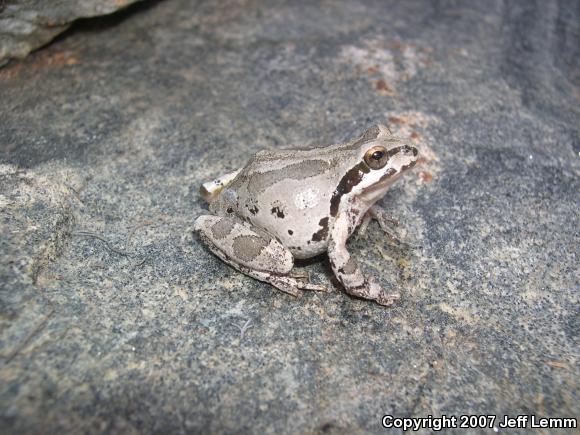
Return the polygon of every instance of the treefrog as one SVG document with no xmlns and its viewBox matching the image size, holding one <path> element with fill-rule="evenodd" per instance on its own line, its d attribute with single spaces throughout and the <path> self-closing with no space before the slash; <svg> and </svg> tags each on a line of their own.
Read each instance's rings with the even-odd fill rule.
<svg viewBox="0 0 580 435">
<path fill-rule="evenodd" d="M 417 163 L 418 151 L 410 142 L 393 136 L 386 126 L 379 124 L 371 127 L 355 140 L 319 148 L 261 151 L 255 154 L 244 167 L 201 186 L 200 193 L 209 203 L 209 214 L 203 214 L 196 219 L 194 227 L 201 239 L 214 254 L 244 274 L 266 282 L 291 295 L 298 296 L 301 290 L 328 291 L 325 286 L 312 283 L 308 274 L 293 270 L 294 259 L 306 259 L 327 252 L 333 272 L 349 294 L 374 301 L 385 306 L 393 304 L 401 295 L 384 292 L 373 278 L 365 276 L 346 248 L 346 241 L 358 226 L 365 230 L 371 219 L 377 219 L 383 231 L 390 235 L 388 223 L 397 223 L 375 204 L 399 177 Z"/>
</svg>

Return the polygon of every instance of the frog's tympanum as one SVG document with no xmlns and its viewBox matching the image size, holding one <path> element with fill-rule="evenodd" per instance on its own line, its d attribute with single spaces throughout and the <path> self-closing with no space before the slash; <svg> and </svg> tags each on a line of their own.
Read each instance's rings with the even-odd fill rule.
<svg viewBox="0 0 580 435">
<path fill-rule="evenodd" d="M 418 150 L 407 141 L 394 137 L 384 125 L 374 125 L 359 138 L 347 143 L 305 150 L 288 150 L 262 151 L 255 154 L 243 168 L 202 185 L 201 193 L 209 203 L 209 213 L 198 217 L 194 225 L 202 240 L 214 254 L 243 273 L 271 284 L 281 290 L 295 296 L 302 290 L 327 291 L 325 286 L 311 283 L 308 274 L 293 271 L 294 259 L 306 259 L 327 252 L 335 275 L 349 294 L 375 301 L 382 305 L 390 305 L 399 298 L 399 294 L 389 294 L 383 291 L 374 279 L 365 276 L 346 248 L 347 239 L 359 225 L 363 231 L 371 219 L 376 219 L 385 233 L 389 231 L 387 223 L 395 221 L 375 204 L 404 172 L 413 167 L 417 160 Z"/>
</svg>

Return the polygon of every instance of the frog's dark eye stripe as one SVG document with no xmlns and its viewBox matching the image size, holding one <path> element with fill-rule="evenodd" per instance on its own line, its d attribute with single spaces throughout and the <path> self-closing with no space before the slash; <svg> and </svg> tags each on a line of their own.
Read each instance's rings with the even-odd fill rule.
<svg viewBox="0 0 580 435">
<path fill-rule="evenodd" d="M 372 169 L 380 169 L 384 167 L 389 159 L 389 155 L 384 147 L 380 146 L 376 146 L 371 148 L 365 153 L 364 160 L 368 167 Z"/>
</svg>

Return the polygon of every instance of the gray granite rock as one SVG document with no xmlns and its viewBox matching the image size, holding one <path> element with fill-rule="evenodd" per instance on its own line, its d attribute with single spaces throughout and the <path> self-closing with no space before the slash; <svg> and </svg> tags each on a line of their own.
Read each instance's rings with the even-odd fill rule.
<svg viewBox="0 0 580 435">
<path fill-rule="evenodd" d="M 138 0 L 5 0 L 1 0 L 0 5 L 0 66 L 10 59 L 23 58 L 33 50 L 46 44 L 59 34 L 68 29 L 72 22 L 78 19 L 98 16 L 112 13 Z"/>
<path fill-rule="evenodd" d="M 477 414 L 579 417 L 579 329 L 578 232 L 580 125 L 580 11 L 578 2 L 539 1 L 433 2 L 421 1 L 261 2 L 172 0 L 151 3 L 123 19 L 79 27 L 68 37 L 0 70 L 0 257 L 0 433 L 384 433 L 380 417 Z M 365 268 L 386 286 L 402 290 L 402 301 L 392 309 L 349 297 L 334 283 L 326 258 L 303 265 L 336 290 L 329 294 L 306 293 L 298 300 L 242 275 L 212 256 L 192 234 L 193 219 L 206 208 L 197 192 L 201 182 L 240 166 L 257 150 L 330 143 L 352 137 L 374 122 L 386 122 L 400 135 L 413 137 L 424 156 L 422 164 L 381 201 L 400 220 L 406 245 L 392 246 L 373 224 L 365 237 L 353 238 L 348 246 Z"/>
</svg>

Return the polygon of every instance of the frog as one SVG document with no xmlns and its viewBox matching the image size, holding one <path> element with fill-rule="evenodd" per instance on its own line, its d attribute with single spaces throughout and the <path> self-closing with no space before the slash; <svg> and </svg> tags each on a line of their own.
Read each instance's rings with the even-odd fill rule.
<svg viewBox="0 0 580 435">
<path fill-rule="evenodd" d="M 393 135 L 385 124 L 375 124 L 354 139 L 336 144 L 312 148 L 263 150 L 254 154 L 242 168 L 200 185 L 200 194 L 209 204 L 209 212 L 196 217 L 194 228 L 200 239 L 216 256 L 239 271 L 293 296 L 298 296 L 304 291 L 330 291 L 327 286 L 313 282 L 309 274 L 294 268 L 295 260 L 305 260 L 327 253 L 334 276 L 351 296 L 373 301 L 384 306 L 390 306 L 400 299 L 400 293 L 391 293 L 384 290 L 374 277 L 366 275 L 347 249 L 347 240 L 358 229 L 361 234 L 365 232 L 371 220 L 378 220 L 379 228 L 391 238 L 396 238 L 390 227 L 398 225 L 398 221 L 376 204 L 403 174 L 415 166 L 419 152 L 411 141 Z"/>
</svg>

